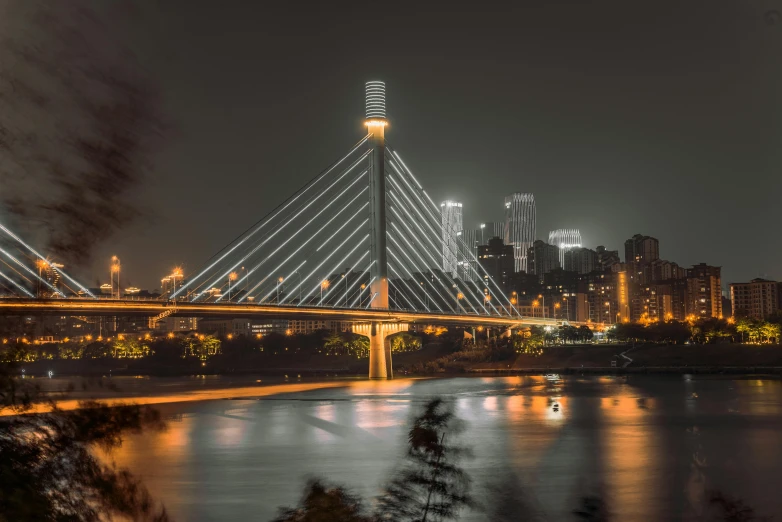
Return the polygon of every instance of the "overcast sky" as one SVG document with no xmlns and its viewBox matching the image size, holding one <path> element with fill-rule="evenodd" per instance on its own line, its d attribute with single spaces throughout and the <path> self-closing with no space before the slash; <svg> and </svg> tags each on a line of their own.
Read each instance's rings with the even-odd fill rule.
<svg viewBox="0 0 782 522">
<path fill-rule="evenodd" d="M 510 7 L 492 7 L 487 3 L 387 3 L 358 2 L 350 7 L 300 2 L 268 2 L 172 0 L 150 5 L 116 22 L 162 90 L 166 109 L 177 128 L 138 195 L 144 217 L 97 251 L 95 271 L 104 270 L 112 253 L 121 257 L 125 282 L 152 289 L 175 264 L 194 271 L 211 255 L 349 149 L 363 134 L 363 83 L 374 78 L 386 81 L 390 127 L 386 136 L 437 202 L 448 197 L 463 202 L 465 227 L 502 219 L 503 197 L 512 192 L 533 192 L 537 201 L 537 237 L 545 239 L 554 228 L 579 228 L 586 247 L 601 245 L 623 252 L 624 240 L 637 233 L 658 237 L 662 257 L 687 266 L 701 262 L 722 266 L 725 283 L 761 276 L 782 279 L 782 242 L 780 210 L 782 151 L 782 21 L 770 25 L 768 11 L 782 10 L 782 0 L 600 1 L 591 2 L 517 1 Z"/>
</svg>

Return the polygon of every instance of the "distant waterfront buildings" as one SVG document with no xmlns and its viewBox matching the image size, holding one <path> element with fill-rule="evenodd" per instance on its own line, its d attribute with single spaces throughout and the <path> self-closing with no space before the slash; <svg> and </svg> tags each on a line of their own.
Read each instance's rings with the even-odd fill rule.
<svg viewBox="0 0 782 522">
<path fill-rule="evenodd" d="M 462 213 L 462 203 L 448 200 L 441 203 L 441 210 L 443 254 L 442 268 L 443 272 L 456 278 L 459 261 L 459 245 L 461 232 L 463 228 Z"/>
<path fill-rule="evenodd" d="M 529 273 L 535 274 L 541 282 L 543 281 L 544 275 L 554 269 L 561 268 L 559 258 L 559 249 L 555 246 L 547 243 L 541 240 L 536 240 L 528 250 L 525 262 L 529 269 Z"/>
<path fill-rule="evenodd" d="M 489 240 L 488 245 L 480 245 L 478 259 L 484 271 L 482 271 L 484 278 L 491 277 L 502 288 L 507 288 L 510 280 L 514 272 L 514 263 L 513 250 L 512 246 L 504 244 L 501 238 L 495 237 Z"/>
<path fill-rule="evenodd" d="M 736 316 L 744 316 L 762 320 L 778 312 L 782 306 L 780 289 L 782 283 L 758 278 L 746 283 L 730 283 L 730 298 L 732 313 Z"/>
<path fill-rule="evenodd" d="M 631 238 L 625 241 L 625 263 L 631 264 L 635 263 L 639 264 L 648 263 L 659 259 L 659 241 L 655 238 L 648 236 L 644 236 L 640 234 L 636 234 Z"/>
<path fill-rule="evenodd" d="M 515 271 L 528 271 L 528 262 L 527 255 L 536 238 L 536 208 L 534 195 L 530 193 L 513 193 L 505 198 L 504 243 L 513 247 Z"/>
<path fill-rule="evenodd" d="M 572 249 L 582 247 L 582 243 L 580 231 L 577 229 L 557 229 L 549 233 L 549 244 L 553 245 L 559 248 L 559 257 L 561 266 L 565 266 L 565 253 Z"/>
</svg>

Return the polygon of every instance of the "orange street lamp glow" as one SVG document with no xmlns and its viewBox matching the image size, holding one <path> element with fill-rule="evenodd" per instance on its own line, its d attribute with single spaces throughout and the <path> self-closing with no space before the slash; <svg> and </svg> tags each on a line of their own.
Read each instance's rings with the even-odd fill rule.
<svg viewBox="0 0 782 522">
<path fill-rule="evenodd" d="M 235 272 L 231 272 L 229 275 L 229 280 L 232 281 L 236 281 L 238 277 L 237 273 Z"/>
</svg>

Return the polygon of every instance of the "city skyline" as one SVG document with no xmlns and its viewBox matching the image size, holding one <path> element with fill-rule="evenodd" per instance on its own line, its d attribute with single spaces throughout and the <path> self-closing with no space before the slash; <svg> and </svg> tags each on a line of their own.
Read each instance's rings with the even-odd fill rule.
<svg viewBox="0 0 782 522">
<path fill-rule="evenodd" d="M 565 12 L 552 6 L 514 9 L 493 21 L 523 32 L 533 45 L 502 44 L 503 31 L 479 31 L 448 50 L 461 57 L 432 68 L 430 39 L 446 38 L 472 15 L 457 9 L 443 19 L 434 7 L 424 7 L 419 14 L 428 29 L 404 21 L 409 37 L 388 50 L 382 65 L 368 59 L 368 49 L 353 49 L 346 35 L 324 42 L 317 29 L 294 39 L 282 23 L 262 34 L 252 30 L 252 20 L 264 19 L 260 6 L 245 5 L 217 13 L 207 4 L 189 3 L 186 9 L 175 3 L 143 7 L 136 16 L 113 19 L 144 67 L 156 76 L 177 134 L 155 160 L 153 173 L 129 194 L 142 217 L 94 249 L 91 265 L 66 268 L 88 278 L 105 271 L 106 259 L 115 254 L 125 261 L 124 280 L 135 287 L 150 287 L 175 265 L 191 273 L 223 245 L 223 233 L 240 232 L 280 202 L 362 134 L 363 80 L 383 77 L 395 94 L 389 106 L 391 143 L 404 151 L 410 168 L 425 178 L 433 199 L 462 201 L 466 226 L 503 219 L 502 199 L 515 189 L 536 194 L 538 230 L 553 230 L 578 223 L 585 245 L 621 249 L 623 240 L 639 232 L 665 238 L 668 255 L 690 265 L 706 260 L 725 267 L 725 281 L 745 281 L 755 277 L 782 278 L 782 241 L 770 241 L 755 226 L 746 229 L 723 208 L 738 203 L 747 222 L 773 223 L 773 198 L 780 180 L 772 167 L 782 162 L 772 115 L 782 74 L 773 65 L 782 50 L 779 28 L 764 25 L 762 7 L 750 4 L 717 10 L 677 5 L 677 18 L 625 19 L 614 2 L 595 7 L 573 6 Z M 766 244 L 770 255 L 751 259 L 724 245 L 725 236 Z M 709 49 L 737 42 L 754 60 L 732 60 L 729 70 Z M 315 27 L 316 16 L 275 5 L 273 14 Z M 715 91 L 729 72 L 732 78 L 761 76 L 754 86 L 736 82 L 735 89 Z M 310 121 L 309 131 L 316 136 L 301 155 L 300 121 Z M 265 58 L 270 76 L 247 68 L 246 64 Z M 207 29 L 215 24 L 239 30 L 218 38 Z M 289 42 L 286 56 L 277 60 L 272 42 Z M 692 198 L 686 186 L 702 186 L 709 197 Z M 318 85 L 318 97 L 311 93 L 314 74 L 330 79 Z M 630 180 L 649 180 L 640 196 Z M 292 58 L 307 65 L 293 70 L 282 65 Z M 618 37 L 629 38 L 624 51 L 612 46 Z M 340 55 L 337 69 L 320 54 Z M 602 28 L 585 40 L 584 27 Z M 481 60 L 497 49 L 497 63 Z M 663 203 L 668 210 L 666 219 L 656 218 Z M 683 75 L 693 62 L 700 64 L 694 72 Z M 351 14 L 338 27 L 350 28 Z M 438 122 L 438 132 L 432 135 L 430 123 Z M 150 263 L 148 249 L 160 254 Z M 486 74 L 464 75 L 465 68 Z M 316 47 L 320 58 L 304 52 Z M 217 184 L 224 197 L 215 197 Z"/>
</svg>

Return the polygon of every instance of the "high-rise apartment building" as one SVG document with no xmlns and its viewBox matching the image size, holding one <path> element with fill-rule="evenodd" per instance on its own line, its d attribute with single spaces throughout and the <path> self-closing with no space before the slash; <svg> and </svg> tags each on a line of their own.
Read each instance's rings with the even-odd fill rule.
<svg viewBox="0 0 782 522">
<path fill-rule="evenodd" d="M 601 246 L 596 247 L 597 259 L 600 269 L 605 270 L 609 270 L 612 265 L 621 263 L 618 250 L 607 250 L 606 247 L 601 245 Z"/>
<path fill-rule="evenodd" d="M 745 316 L 762 320 L 776 313 L 780 308 L 779 283 L 759 278 L 746 283 L 730 283 L 730 299 L 732 312 L 734 316 Z"/>
<path fill-rule="evenodd" d="M 578 273 L 579 274 L 586 274 L 601 268 L 598 262 L 598 255 L 596 251 L 584 247 L 570 249 L 564 253 L 563 261 L 563 265 L 564 270 Z"/>
<path fill-rule="evenodd" d="M 636 234 L 625 242 L 625 263 L 630 264 L 645 264 L 659 259 L 659 241 L 655 238 L 648 236 L 644 236 L 640 234 Z"/>
<path fill-rule="evenodd" d="M 696 318 L 709 317 L 722 318 L 721 268 L 707 265 L 702 263 L 687 270 L 687 293 L 686 312 L 688 316 L 692 316 Z"/>
<path fill-rule="evenodd" d="M 582 248 L 580 231 L 577 229 L 559 229 L 549 232 L 549 244 L 556 245 L 559 249 L 560 261 L 560 265 L 564 267 L 565 261 L 564 254 L 573 248 Z"/>
<path fill-rule="evenodd" d="M 462 219 L 462 203 L 448 200 L 441 203 L 442 239 L 443 258 L 442 265 L 443 272 L 456 278 L 458 269 L 459 257 L 459 252 L 460 234 L 463 228 Z"/>
<path fill-rule="evenodd" d="M 505 212 L 504 243 L 513 247 L 514 257 L 514 271 L 529 271 L 527 255 L 536 238 L 536 209 L 534 195 L 530 193 L 514 193 L 505 197 Z"/>
<path fill-rule="evenodd" d="M 473 229 L 466 229 L 457 234 L 459 251 L 457 262 L 458 266 L 458 277 L 462 279 L 472 281 L 477 279 L 478 269 L 477 265 L 478 245 L 478 231 Z"/>
<path fill-rule="evenodd" d="M 480 245 L 478 259 L 483 269 L 481 272 L 484 278 L 490 276 L 501 288 L 506 289 L 509 287 L 510 279 L 514 271 L 514 267 L 513 248 L 509 245 L 505 245 L 501 238 L 496 237 L 489 240 L 488 245 Z"/>
<path fill-rule="evenodd" d="M 545 274 L 556 268 L 560 268 L 559 255 L 559 250 L 556 246 L 548 244 L 541 240 L 536 240 L 528 250 L 525 261 L 527 264 L 530 273 L 534 273 L 541 282 Z"/>
</svg>

